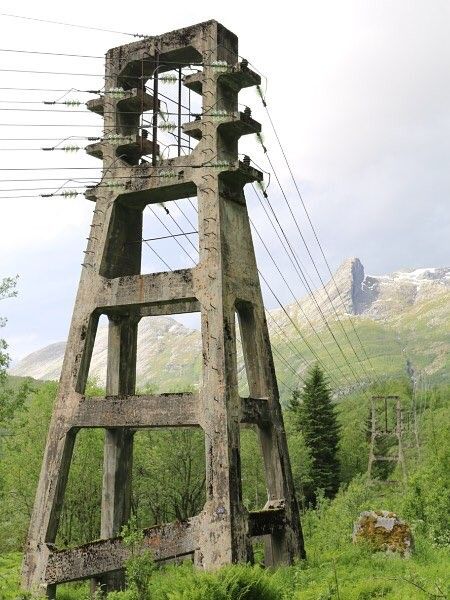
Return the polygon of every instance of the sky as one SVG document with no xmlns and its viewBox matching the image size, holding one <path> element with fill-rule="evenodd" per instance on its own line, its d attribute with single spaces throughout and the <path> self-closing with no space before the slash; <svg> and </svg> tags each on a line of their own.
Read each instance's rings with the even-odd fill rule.
<svg viewBox="0 0 450 600">
<path fill-rule="evenodd" d="M 240 51 L 264 76 L 267 103 L 304 201 L 333 270 L 347 257 L 359 256 L 369 274 L 376 275 L 403 269 L 449 265 L 450 117 L 450 3 L 446 0 L 350 1 L 281 1 L 266 6 L 232 1 L 222 3 L 173 1 L 155 9 L 155 4 L 136 1 L 131 12 L 104 2 L 50 3 L 3 1 L 2 13 L 101 27 L 117 31 L 154 35 L 214 18 L 239 35 Z M 93 178 L 100 163 L 82 152 L 72 153 L 25 150 L 59 143 L 18 138 L 64 138 L 71 135 L 94 135 L 101 119 L 89 113 L 53 114 L 42 101 L 58 100 L 64 92 L 39 92 L 29 88 L 64 90 L 101 88 L 103 60 L 0 52 L 2 76 L 0 87 L 0 180 L 0 277 L 19 275 L 18 297 L 0 302 L 0 315 L 9 318 L 3 333 L 14 361 L 47 344 L 66 339 L 93 207 L 83 196 L 43 198 L 38 195 L 54 190 L 81 167 L 89 168 Z M 7 49 L 103 56 L 108 48 L 134 41 L 128 36 L 0 16 L 3 50 Z M 255 118 L 263 123 L 264 139 L 282 185 L 292 203 L 297 220 L 324 279 L 328 274 L 255 90 L 245 90 L 241 101 L 251 107 Z M 248 194 L 249 213 L 279 264 L 283 265 L 298 298 L 306 293 L 300 282 L 295 280 L 254 195 Z M 273 177 L 268 190 L 272 202 L 305 267 L 314 279 L 314 269 Z M 258 263 L 283 302 L 293 301 L 261 245 L 255 240 Z M 241 150 L 264 167 L 265 158 L 255 140 L 242 140 Z M 160 248 L 172 266 L 190 266 L 175 245 Z M 164 268 L 150 252 L 142 259 L 145 272 Z M 146 228 L 151 236 L 161 233 L 151 216 L 146 216 Z M 33 70 L 84 75 L 12 72 Z M 73 92 L 67 98 L 85 100 L 91 97 Z M 274 307 L 274 299 L 265 293 L 266 306 Z M 62 181 L 35 181 L 52 176 Z"/>
</svg>

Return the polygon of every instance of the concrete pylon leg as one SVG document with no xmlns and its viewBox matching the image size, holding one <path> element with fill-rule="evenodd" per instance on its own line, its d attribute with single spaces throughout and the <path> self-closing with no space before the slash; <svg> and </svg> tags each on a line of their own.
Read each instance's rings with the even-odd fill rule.
<svg viewBox="0 0 450 600">
<path fill-rule="evenodd" d="M 78 407 L 81 395 L 78 391 L 85 385 L 89 366 L 89 357 L 93 347 L 99 317 L 93 314 L 87 302 L 83 310 L 75 315 L 72 321 L 60 382 L 60 388 L 50 424 L 33 511 L 30 523 L 23 566 L 23 586 L 37 594 L 45 594 L 50 598 L 56 594 L 56 586 L 45 582 L 45 570 L 49 554 L 47 544 L 54 544 L 56 538 L 77 430 L 71 427 L 71 417 Z"/>
<path fill-rule="evenodd" d="M 202 402 L 204 413 L 202 424 L 205 434 L 206 456 L 206 503 L 203 513 L 204 526 L 201 533 L 200 548 L 196 556 L 196 563 L 207 569 L 214 569 L 227 564 L 238 562 L 248 562 L 252 557 L 248 534 L 248 515 L 242 503 L 240 444 L 240 400 L 238 392 L 234 311 L 224 306 L 223 321 L 217 320 L 213 309 L 202 311 L 203 345 L 209 350 L 204 353 Z"/>
<path fill-rule="evenodd" d="M 265 546 L 265 565 L 270 566 L 281 563 L 289 564 L 295 556 L 305 557 L 304 543 L 299 518 L 299 514 L 292 477 L 282 415 L 278 400 L 278 393 L 266 321 L 261 298 L 256 306 L 247 302 L 239 302 L 236 307 L 241 335 L 243 352 L 249 386 L 250 397 L 267 398 L 271 414 L 271 421 L 259 427 L 259 435 L 264 465 L 268 496 L 266 508 L 272 509 L 282 505 L 286 513 L 286 527 L 266 537 Z"/>
<path fill-rule="evenodd" d="M 130 519 L 133 451 L 133 431 L 128 429 L 105 429 L 101 522 L 101 538 L 106 539 L 119 535 L 122 527 Z M 106 390 L 107 396 L 126 395 L 131 395 L 135 393 L 136 363 L 138 320 L 128 317 L 110 317 L 108 335 L 108 353 Z M 122 589 L 125 583 L 123 572 L 115 572 L 101 578 L 100 583 L 104 591 L 110 591 Z"/>
</svg>

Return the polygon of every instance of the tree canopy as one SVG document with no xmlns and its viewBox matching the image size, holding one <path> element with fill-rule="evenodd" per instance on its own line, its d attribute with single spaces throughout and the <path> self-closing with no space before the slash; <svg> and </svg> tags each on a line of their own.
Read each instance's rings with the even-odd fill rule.
<svg viewBox="0 0 450 600">
<path fill-rule="evenodd" d="M 312 463 L 311 478 L 304 488 L 306 500 L 314 503 L 316 499 L 318 490 L 322 490 L 325 496 L 330 498 L 334 496 L 338 490 L 340 481 L 340 470 L 338 457 L 339 429 L 335 408 L 331 398 L 331 391 L 325 376 L 318 364 L 311 368 L 306 377 L 304 386 L 302 390 L 293 394 L 290 405 L 290 409 L 294 414 L 295 427 L 302 432 L 306 445 L 309 450 Z"/>
</svg>

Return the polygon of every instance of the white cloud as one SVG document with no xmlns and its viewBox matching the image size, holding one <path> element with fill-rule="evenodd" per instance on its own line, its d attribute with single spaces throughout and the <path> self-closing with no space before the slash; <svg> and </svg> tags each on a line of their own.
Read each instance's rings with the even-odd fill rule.
<svg viewBox="0 0 450 600">
<path fill-rule="evenodd" d="M 450 135 L 450 39 L 448 35 L 450 4 L 445 0 L 400 0 L 396 2 L 363 0 L 280 2 L 262 7 L 233 0 L 211 8 L 211 3 L 201 0 L 189 6 L 177 0 L 165 11 L 143 1 L 133 5 L 133 10 L 107 9 L 105 3 L 56 4 L 47 0 L 37 4 L 27 1 L 18 5 L 10 0 L 2 3 L 2 11 L 77 23 L 87 23 L 108 28 L 153 35 L 215 17 L 240 36 L 240 51 L 269 76 L 267 100 L 282 140 L 333 267 L 348 255 L 359 255 L 370 272 L 388 272 L 401 267 L 439 266 L 448 260 L 448 214 Z M 0 199 L 0 274 L 21 273 L 22 299 L 9 311 L 11 340 L 27 329 L 38 344 L 65 336 L 92 205 L 81 197 L 73 199 Z M 108 47 L 130 42 L 131 38 L 0 17 L 3 47 L 103 55 Z M 30 69 L 102 74 L 102 61 L 2 53 L 2 68 Z M 55 137 L 74 134 L 73 128 L 27 127 L 26 123 L 63 123 L 64 114 L 33 113 L 0 111 L 0 123 L 18 123 L 21 127 L 0 127 L 0 137 Z M 2 151 L 0 168 L 65 167 L 72 166 L 98 167 L 97 160 L 78 154 Z M 101 77 L 2 74 L 2 87 L 100 88 Z M 254 117 L 263 121 L 266 142 L 309 242 L 311 237 L 261 106 L 254 91 L 243 92 L 241 100 L 254 107 Z M 0 171 L 1 190 L 56 186 L 63 182 L 24 182 L 50 176 L 48 171 Z M 272 201 L 304 262 L 308 259 L 273 179 Z M 250 200 L 251 212 L 278 260 L 287 263 L 257 204 Z M 0 100 L 39 100 L 56 98 L 59 94 L 0 90 Z M 254 143 L 244 139 L 242 148 L 264 167 L 264 158 Z M 71 122 L 89 124 L 101 122 L 98 117 L 74 113 Z M 39 146 L 40 142 L 2 142 L 1 147 Z M 272 270 L 263 250 L 257 252 L 263 269 Z M 52 290 L 51 302 L 43 290 L 33 291 L 40 282 Z M 273 285 L 285 300 L 290 299 L 280 282 Z M 0 191 L 0 196 L 28 193 Z M 63 179 L 65 171 L 56 171 L 52 176 Z M 39 321 L 32 317 L 36 310 L 41 313 Z M 5 183 L 7 178 L 23 181 Z M 299 284 L 295 293 L 304 293 Z"/>
</svg>

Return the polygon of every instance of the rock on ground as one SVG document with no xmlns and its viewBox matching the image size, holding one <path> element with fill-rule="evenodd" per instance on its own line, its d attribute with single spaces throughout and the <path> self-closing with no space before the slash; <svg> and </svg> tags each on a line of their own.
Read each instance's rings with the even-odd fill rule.
<svg viewBox="0 0 450 600">
<path fill-rule="evenodd" d="M 353 533 L 353 543 L 365 542 L 376 551 L 381 551 L 389 553 L 397 553 L 404 557 L 409 557 L 413 549 L 413 540 L 411 530 L 408 524 L 400 519 L 395 513 L 387 511 L 366 511 L 361 513 L 354 526 Z"/>
</svg>

